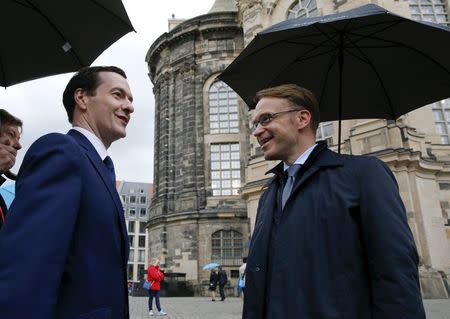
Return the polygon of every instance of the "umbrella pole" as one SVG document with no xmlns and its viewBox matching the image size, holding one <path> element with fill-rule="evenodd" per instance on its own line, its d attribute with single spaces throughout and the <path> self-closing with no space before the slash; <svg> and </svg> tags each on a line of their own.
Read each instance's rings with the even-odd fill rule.
<svg viewBox="0 0 450 319">
<path fill-rule="evenodd" d="M 338 124 L 338 152 L 340 155 L 341 151 L 341 132 L 342 112 L 342 93 L 343 87 L 342 83 L 343 71 L 343 65 L 344 61 L 343 54 L 343 39 L 344 35 L 341 31 L 340 36 L 339 51 L 338 55 L 339 73 L 339 83 L 338 104 L 339 111 Z"/>
</svg>

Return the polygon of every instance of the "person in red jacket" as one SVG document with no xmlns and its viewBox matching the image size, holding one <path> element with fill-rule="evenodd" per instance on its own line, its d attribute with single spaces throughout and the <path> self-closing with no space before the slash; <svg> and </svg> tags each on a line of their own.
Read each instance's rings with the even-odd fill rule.
<svg viewBox="0 0 450 319">
<path fill-rule="evenodd" d="M 160 302 L 160 284 L 164 279 L 164 273 L 159 269 L 159 265 L 160 261 L 158 258 L 154 258 L 148 269 L 147 280 L 150 284 L 149 295 L 148 306 L 149 304 L 149 316 L 153 316 L 154 314 L 152 310 L 153 298 L 155 298 L 155 303 L 158 310 L 158 315 L 163 316 L 168 315 L 161 309 Z"/>
</svg>

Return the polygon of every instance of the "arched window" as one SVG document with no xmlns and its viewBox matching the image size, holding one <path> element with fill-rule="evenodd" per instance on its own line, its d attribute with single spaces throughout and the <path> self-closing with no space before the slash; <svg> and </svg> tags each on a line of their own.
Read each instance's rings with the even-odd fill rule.
<svg viewBox="0 0 450 319">
<path fill-rule="evenodd" d="M 288 11 L 287 19 L 290 19 L 302 17 L 306 17 L 317 16 L 318 14 L 316 0 L 298 0 L 293 3 Z"/>
<path fill-rule="evenodd" d="M 212 84 L 209 90 L 209 112 L 210 134 L 239 133 L 238 122 L 238 117 L 237 94 L 227 85 L 221 81 L 217 81 Z"/>
<path fill-rule="evenodd" d="M 231 266 L 235 266 L 240 265 L 242 261 L 243 249 L 243 238 L 242 234 L 234 230 L 220 230 L 212 234 L 212 254 L 211 259 L 213 262 L 217 262 L 222 265 Z"/>
</svg>

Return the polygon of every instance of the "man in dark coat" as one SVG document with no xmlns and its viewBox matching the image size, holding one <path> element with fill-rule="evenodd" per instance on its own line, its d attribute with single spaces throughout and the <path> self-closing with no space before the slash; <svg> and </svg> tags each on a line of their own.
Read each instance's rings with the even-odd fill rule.
<svg viewBox="0 0 450 319">
<path fill-rule="evenodd" d="M 318 103 L 311 92 L 296 85 L 287 84 L 259 91 L 256 98 L 258 102 L 253 115 L 253 130 L 266 159 L 283 161 L 270 171 L 274 175 L 260 199 L 255 226 L 251 241 L 247 263 L 243 318 L 248 319 L 296 318 L 309 319 L 425 319 L 418 277 L 418 255 L 395 178 L 387 166 L 375 157 L 341 155 L 329 150 L 324 142 L 314 142 L 319 121 Z"/>
<path fill-rule="evenodd" d="M 19 140 L 20 140 L 22 128 L 22 121 L 5 110 L 0 108 L 0 175 L 5 174 L 8 178 L 12 178 L 9 170 L 14 166 L 17 153 L 22 147 Z M 7 206 L 2 197 L 0 195 L 0 229 L 1 229 L 5 221 L 7 213 Z M 0 176 L 0 186 L 7 180 L 2 176 Z"/>
<path fill-rule="evenodd" d="M 226 297 L 225 296 L 224 288 L 227 283 L 227 275 L 225 271 L 220 267 L 219 266 L 218 278 L 219 290 L 221 298 L 221 301 L 224 301 Z"/>
</svg>

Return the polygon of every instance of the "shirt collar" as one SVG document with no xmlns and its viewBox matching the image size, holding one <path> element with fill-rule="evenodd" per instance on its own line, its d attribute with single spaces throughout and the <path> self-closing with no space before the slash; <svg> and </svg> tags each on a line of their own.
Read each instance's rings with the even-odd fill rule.
<svg viewBox="0 0 450 319">
<path fill-rule="evenodd" d="M 107 155 L 107 150 L 103 143 L 102 142 L 95 134 L 88 130 L 84 128 L 76 126 L 75 126 L 71 128 L 79 132 L 85 136 L 89 141 L 95 149 L 103 161 L 105 159 L 108 154 Z"/>
<path fill-rule="evenodd" d="M 315 143 L 314 145 L 309 148 L 298 157 L 294 164 L 298 164 L 302 165 L 305 163 L 309 156 L 317 145 L 319 144 Z M 284 167 L 284 171 L 286 171 L 290 166 L 283 162 Z"/>
</svg>

